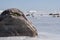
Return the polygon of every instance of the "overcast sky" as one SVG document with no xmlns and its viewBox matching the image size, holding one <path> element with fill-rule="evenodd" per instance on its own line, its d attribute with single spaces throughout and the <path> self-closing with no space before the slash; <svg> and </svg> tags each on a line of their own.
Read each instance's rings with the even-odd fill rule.
<svg viewBox="0 0 60 40">
<path fill-rule="evenodd" d="M 0 8 L 1 10 L 9 8 L 17 8 L 23 10 L 28 10 L 32 9 L 37 10 L 60 10 L 60 0 L 0 0 Z"/>
</svg>

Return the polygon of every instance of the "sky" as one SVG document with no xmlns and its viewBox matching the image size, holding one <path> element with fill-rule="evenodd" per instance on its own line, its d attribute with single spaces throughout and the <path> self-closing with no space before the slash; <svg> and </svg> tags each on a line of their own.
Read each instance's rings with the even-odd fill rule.
<svg viewBox="0 0 60 40">
<path fill-rule="evenodd" d="M 56 10 L 60 10 L 60 0 L 0 0 L 0 10 L 2 10 L 10 8 L 17 8 L 22 10 L 26 10 L 24 11 L 29 10 L 53 10 L 51 11 Z"/>
</svg>

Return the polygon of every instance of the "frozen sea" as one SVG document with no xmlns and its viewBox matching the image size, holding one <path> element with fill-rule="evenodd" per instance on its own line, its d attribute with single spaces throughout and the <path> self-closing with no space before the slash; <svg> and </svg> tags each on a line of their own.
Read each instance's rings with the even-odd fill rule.
<svg viewBox="0 0 60 40">
<path fill-rule="evenodd" d="M 56 17 L 48 16 L 38 16 L 38 15 L 35 17 L 28 16 L 27 18 L 32 21 L 32 22 L 35 26 L 36 30 L 37 28 L 38 36 L 36 37 L 24 37 L 26 36 L 22 37 L 24 36 L 18 37 L 0 37 L 0 40 L 60 40 L 60 17 Z"/>
</svg>

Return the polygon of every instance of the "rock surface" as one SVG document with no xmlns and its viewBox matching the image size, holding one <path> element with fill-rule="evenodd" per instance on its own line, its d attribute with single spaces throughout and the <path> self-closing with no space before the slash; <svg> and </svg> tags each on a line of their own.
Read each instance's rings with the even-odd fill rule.
<svg viewBox="0 0 60 40">
<path fill-rule="evenodd" d="M 10 8 L 12 9 L 8 9 L 2 12 L 0 16 L 0 37 L 4 37 L 13 36 L 27 36 L 34 37 L 38 35 L 37 32 L 37 31 L 33 25 L 31 24 L 33 23 L 30 23 L 23 13 L 23 12 L 18 9 L 14 8 Z"/>
</svg>

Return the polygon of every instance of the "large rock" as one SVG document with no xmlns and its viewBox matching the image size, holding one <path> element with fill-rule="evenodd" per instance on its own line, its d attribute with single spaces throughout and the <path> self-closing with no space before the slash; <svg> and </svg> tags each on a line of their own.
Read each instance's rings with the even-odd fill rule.
<svg viewBox="0 0 60 40">
<path fill-rule="evenodd" d="M 4 37 L 13 36 L 29 36 L 34 37 L 38 35 L 37 32 L 37 31 L 33 25 L 31 24 L 33 23 L 30 23 L 23 13 L 23 12 L 15 8 L 10 8 L 12 9 L 8 9 L 2 12 L 0 16 L 0 37 Z"/>
</svg>

